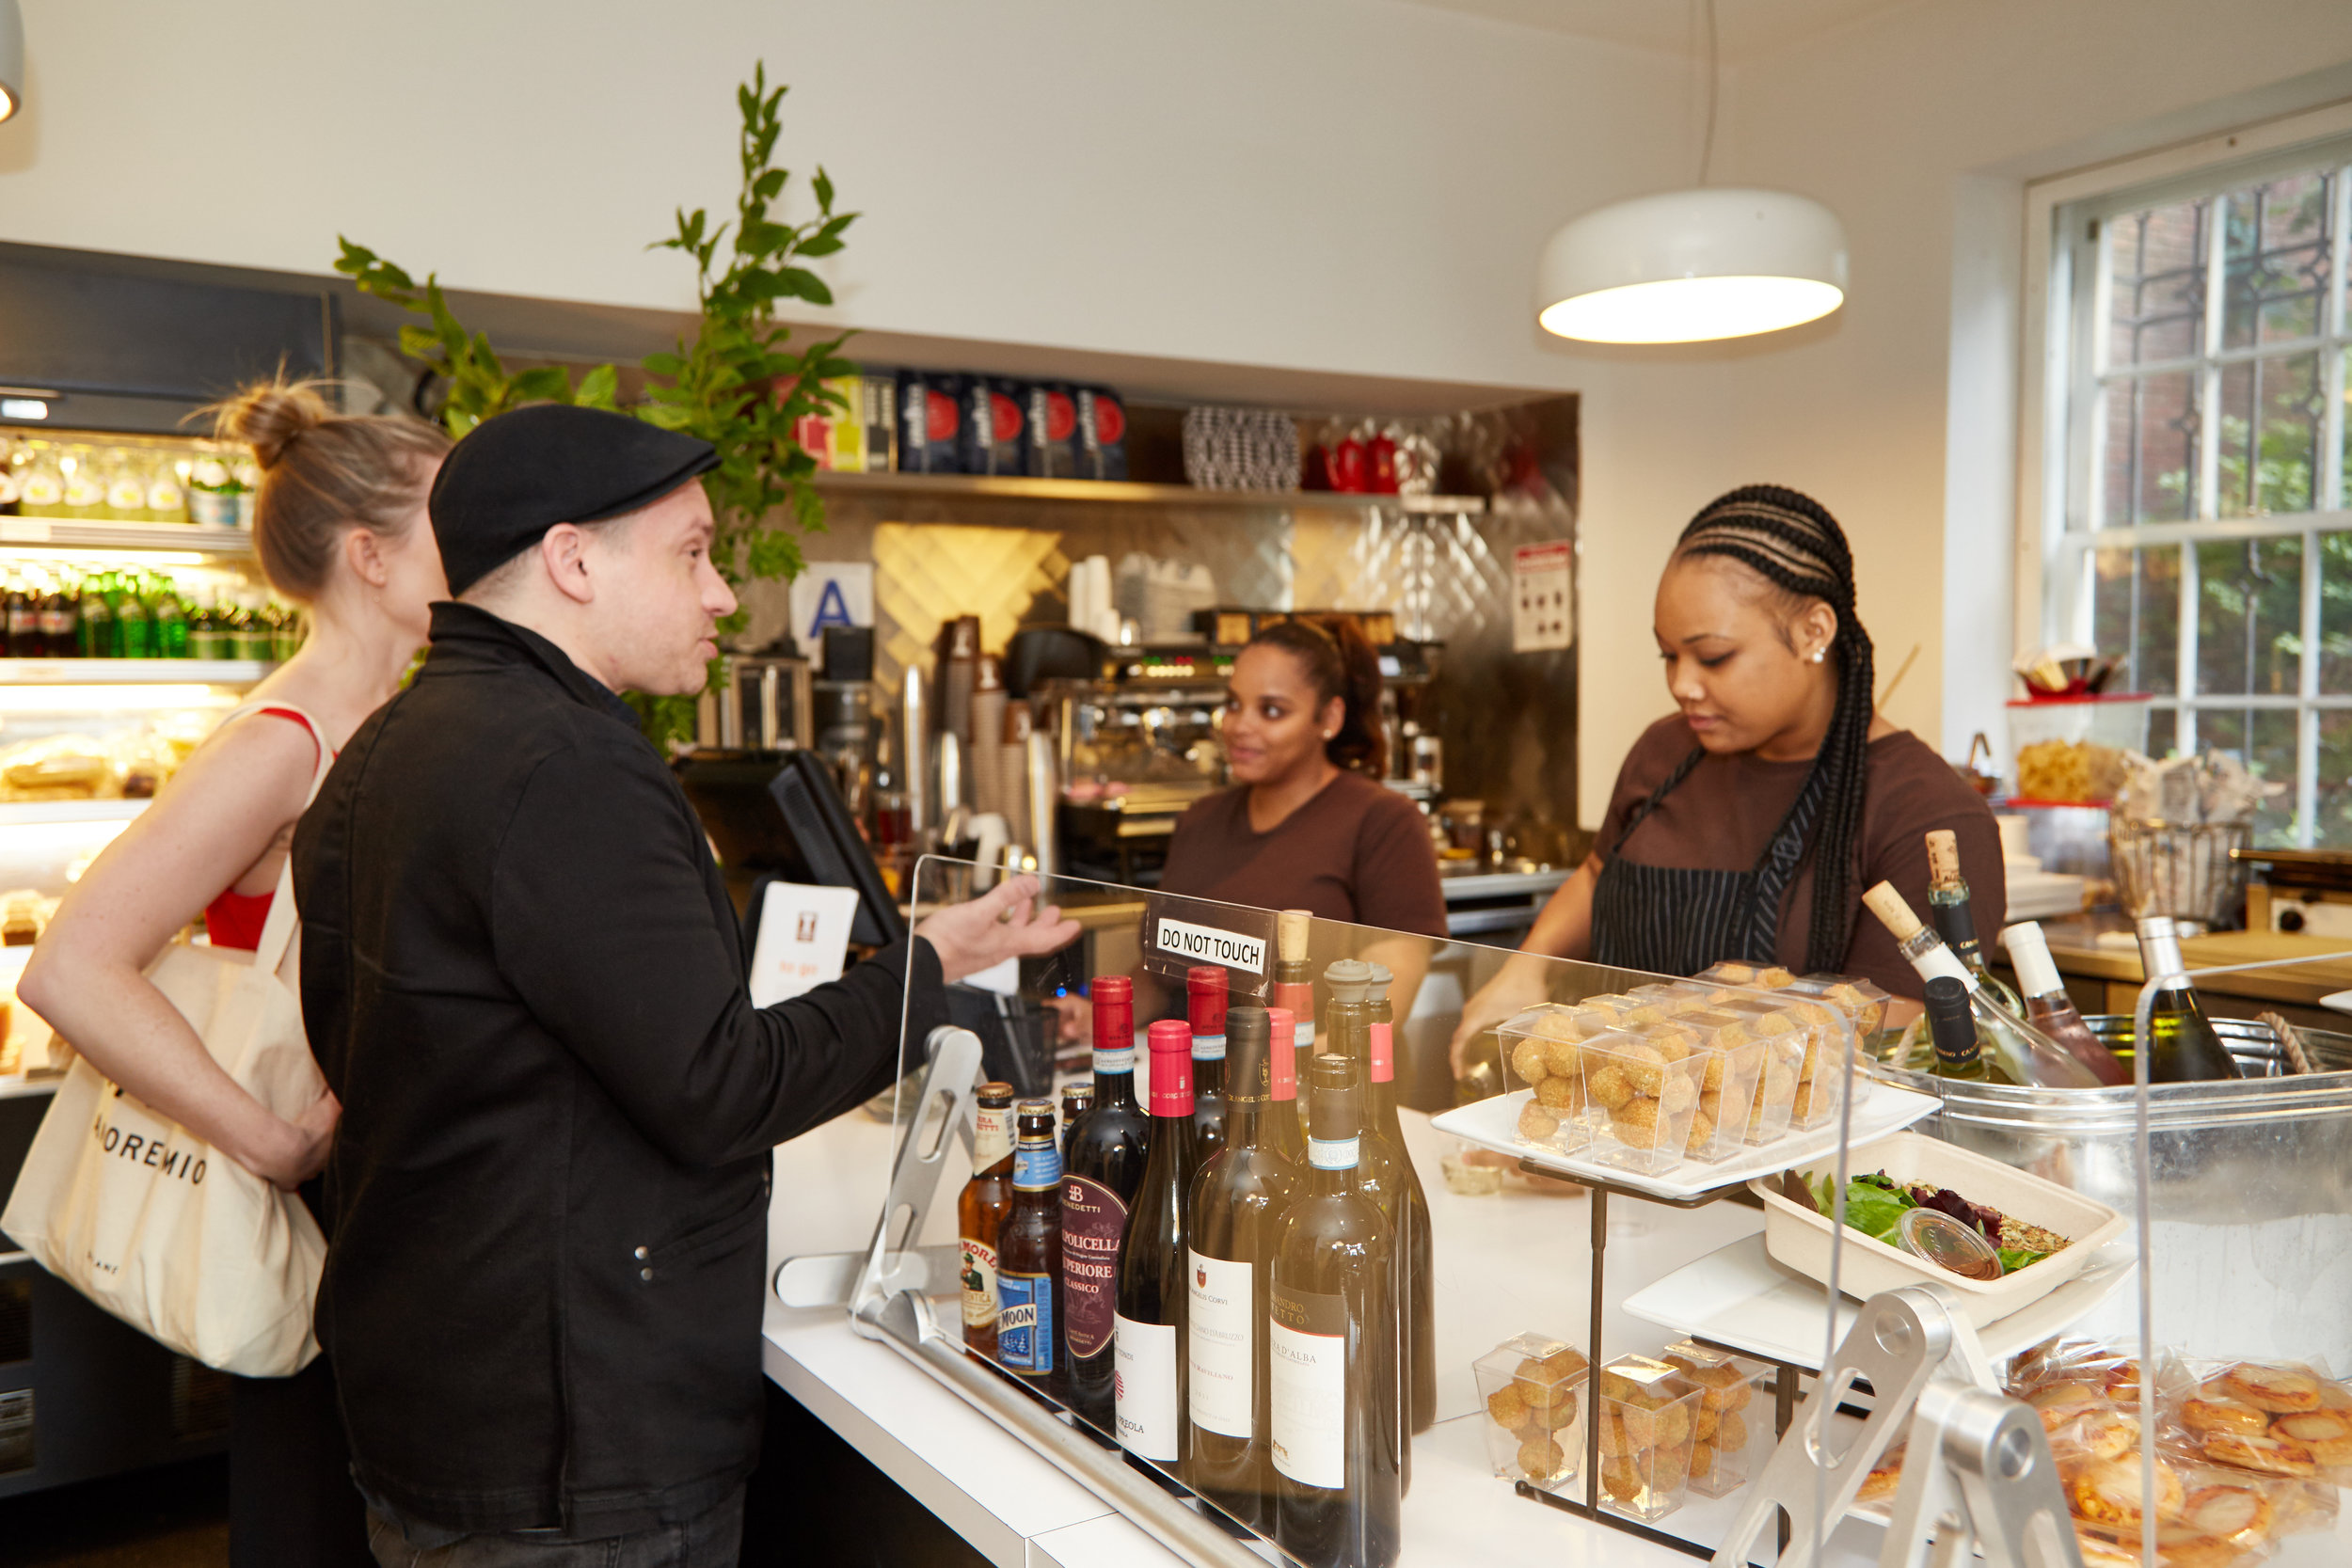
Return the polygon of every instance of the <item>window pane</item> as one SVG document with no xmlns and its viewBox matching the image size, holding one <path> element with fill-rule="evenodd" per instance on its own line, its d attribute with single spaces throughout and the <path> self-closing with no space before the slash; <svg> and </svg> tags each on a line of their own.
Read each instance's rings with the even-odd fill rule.
<svg viewBox="0 0 2352 1568">
<path fill-rule="evenodd" d="M 2352 711 L 2322 709 L 2318 717 L 2318 757 L 2315 822 L 2315 845 L 2321 847 L 2352 848 Z"/>
<path fill-rule="evenodd" d="M 2256 808 L 2254 834 L 2257 844 L 2274 847 L 2291 845 L 2294 839 L 2295 789 L 2297 739 L 2296 714 L 2292 710 L 2267 709 L 2232 710 L 2200 706 L 2196 716 L 2199 749 L 2233 753 L 2256 777 L 2286 786 Z"/>
<path fill-rule="evenodd" d="M 2195 515 L 2196 496 L 2193 477 L 2197 437 L 2196 376 L 2181 371 L 2117 381 L 2106 388 L 2106 527 L 2122 527 L 2137 523 L 2187 520 Z"/>
<path fill-rule="evenodd" d="M 2224 272 L 2223 331 L 2225 347 L 2238 348 L 2314 336 L 2319 330 L 2328 268 L 2328 222 L 2330 180 L 2325 172 L 2298 174 L 2232 194 L 2227 199 Z"/>
<path fill-rule="evenodd" d="M 2202 200 L 2121 216 L 2109 221 L 2109 365 L 2120 366 L 2191 356 L 2201 345 L 2205 296 L 2204 228 L 2211 203 Z"/>
<path fill-rule="evenodd" d="M 2147 755 L 2161 761 L 2174 753 L 2176 742 L 2177 714 L 2173 709 L 2158 707 L 2152 711 L 2149 724 Z"/>
<path fill-rule="evenodd" d="M 2316 456 L 2323 429 L 2316 354 L 2302 354 L 2226 365 L 2220 376 L 2218 515 L 2235 516 L 2312 510 Z"/>
<path fill-rule="evenodd" d="M 2110 682 L 2109 689 L 2171 694 L 2177 690 L 2179 605 L 2179 546 L 2165 546 L 2137 550 L 2101 550 L 2095 555 L 2094 641 L 2099 652 L 2127 661 L 2121 682 Z"/>
<path fill-rule="evenodd" d="M 2197 546 L 2200 568 L 2197 691 L 2199 695 L 2245 694 L 2295 695 L 2300 691 L 2301 542 L 2299 538 L 2235 542 L 2210 542 Z"/>
<path fill-rule="evenodd" d="M 2352 532 L 2333 532 L 2320 535 L 2321 582 L 2319 689 L 2326 694 L 2352 694 Z"/>
</svg>

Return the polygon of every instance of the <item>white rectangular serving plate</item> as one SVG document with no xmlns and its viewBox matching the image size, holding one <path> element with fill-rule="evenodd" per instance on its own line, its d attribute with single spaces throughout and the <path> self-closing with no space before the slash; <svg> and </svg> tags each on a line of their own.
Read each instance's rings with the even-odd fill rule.
<svg viewBox="0 0 2352 1568">
<path fill-rule="evenodd" d="M 1518 1117 L 1533 1091 L 1520 1090 L 1452 1109 L 1432 1117 L 1432 1128 L 1493 1150 L 1516 1156 L 1569 1180 L 1604 1180 L 1614 1185 L 1674 1199 L 1690 1197 L 1835 1154 L 1840 1127 L 1835 1119 L 1811 1131 L 1791 1132 L 1772 1144 L 1747 1148 L 1712 1164 L 1685 1161 L 1666 1173 L 1646 1175 L 1577 1155 L 1565 1155 L 1527 1145 L 1517 1136 Z M 1854 1148 L 1881 1140 L 1936 1112 L 1942 1101 L 1936 1097 L 1878 1082 L 1852 1109 L 1851 1135 Z"/>
<path fill-rule="evenodd" d="M 1897 1182 L 1950 1188 L 1968 1200 L 2068 1238 L 2072 1244 L 1998 1280 L 1983 1281 L 1959 1276 L 1921 1257 L 1848 1227 L 1840 1261 L 1842 1291 L 1858 1299 L 1907 1285 L 1932 1285 L 1979 1329 L 2052 1291 L 2086 1264 L 2090 1253 L 2124 1233 L 2128 1223 L 2111 1208 L 2054 1182 L 1951 1144 L 1903 1132 L 1867 1144 L 1857 1132 L 1850 1160 L 1850 1174 L 1884 1170 Z M 1819 1282 L 1829 1276 L 1833 1220 L 1783 1196 L 1777 1182 L 1756 1180 L 1749 1188 L 1765 1204 L 1767 1249 L 1774 1259 Z M 1808 1180 L 1836 1173 L 1825 1160 L 1804 1173 Z"/>
<path fill-rule="evenodd" d="M 1826 1288 L 1772 1259 L 1767 1253 L 1763 1237 L 1758 1233 L 1728 1244 L 1653 1282 L 1625 1300 L 1624 1310 L 1644 1322 L 1766 1358 L 1818 1372 L 1825 1346 Z M 2135 1265 L 2128 1238 L 2089 1257 L 2083 1270 L 2026 1307 L 1979 1327 L 1979 1336 L 1989 1357 L 1999 1361 L 2061 1332 L 2103 1304 L 2131 1278 Z M 1858 1317 L 1858 1305 L 1841 1296 L 1836 1305 L 1836 1338 L 1841 1341 Z"/>
</svg>

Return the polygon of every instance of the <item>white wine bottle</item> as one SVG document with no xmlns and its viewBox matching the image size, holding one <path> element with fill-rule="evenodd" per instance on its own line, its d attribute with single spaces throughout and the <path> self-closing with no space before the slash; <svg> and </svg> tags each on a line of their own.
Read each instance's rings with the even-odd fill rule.
<svg viewBox="0 0 2352 1568">
<path fill-rule="evenodd" d="M 1984 1041 L 1974 1014 L 1968 1005 L 1966 986 L 1949 975 L 1937 975 L 1927 980 L 1925 988 L 1926 1017 L 1932 1039 L 1932 1058 L 1924 1069 L 1934 1076 L 1960 1081 L 2010 1083 L 2009 1077 L 1984 1060 Z"/>
<path fill-rule="evenodd" d="M 1930 920 L 1945 942 L 1975 977 L 1978 988 L 1987 990 L 1999 1005 L 2022 1017 L 2026 1015 L 2024 1001 L 2017 991 L 1994 975 L 1988 967 L 1975 927 L 1970 890 L 1961 872 L 1956 832 L 1937 829 L 1925 835 L 1931 873 Z"/>
<path fill-rule="evenodd" d="M 1970 1006 L 1997 1067 L 2015 1085 L 2042 1087 L 2099 1087 L 2099 1081 L 2092 1071 L 2027 1022 L 1994 1001 L 1932 929 L 1923 925 L 1898 890 L 1883 880 L 1864 895 L 1864 903 L 1895 938 L 1902 955 L 1925 979 L 1947 974 L 1967 988 Z M 1924 1070 L 1924 1064 L 1914 1057 L 1902 1065 Z"/>
<path fill-rule="evenodd" d="M 2137 933 L 2146 974 L 2162 982 L 2153 1000 L 2149 1040 L 2134 1046 L 2148 1051 L 2148 1077 L 2151 1084 L 2237 1079 L 2243 1075 L 2202 1010 L 2195 991 L 2185 976 L 2175 920 L 2166 916 L 2148 916 L 2137 922 Z"/>
</svg>

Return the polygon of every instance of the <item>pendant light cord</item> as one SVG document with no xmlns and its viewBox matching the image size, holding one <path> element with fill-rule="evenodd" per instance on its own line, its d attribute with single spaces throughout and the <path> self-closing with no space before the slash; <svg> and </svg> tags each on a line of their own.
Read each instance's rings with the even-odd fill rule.
<svg viewBox="0 0 2352 1568">
<path fill-rule="evenodd" d="M 1697 185 L 1704 186 L 1708 183 L 1716 123 L 1719 88 L 1719 52 L 1716 0 L 1697 0 L 1704 18 L 1706 55 L 1706 109 Z"/>
</svg>

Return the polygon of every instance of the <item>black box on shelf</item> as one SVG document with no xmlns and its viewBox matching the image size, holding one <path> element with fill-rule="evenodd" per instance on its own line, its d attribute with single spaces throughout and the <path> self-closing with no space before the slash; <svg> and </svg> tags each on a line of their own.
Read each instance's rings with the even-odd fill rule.
<svg viewBox="0 0 2352 1568">
<path fill-rule="evenodd" d="M 1032 383 L 1028 384 L 1024 472 L 1034 478 L 1070 479 L 1080 476 L 1080 454 L 1076 395 L 1069 385 L 1057 383 Z"/>
<path fill-rule="evenodd" d="M 1078 478 L 1122 482 L 1128 477 L 1125 409 L 1118 394 L 1106 387 L 1079 388 L 1075 394 L 1078 439 Z"/>
<path fill-rule="evenodd" d="M 964 381 L 962 436 L 962 472 L 980 475 L 1018 475 L 1024 472 L 1024 451 L 1027 420 L 1026 384 L 1004 377 L 971 375 Z"/>
<path fill-rule="evenodd" d="M 898 371 L 896 386 L 898 419 L 898 467 L 900 472 L 961 473 L 964 376 L 916 370 Z"/>
</svg>

